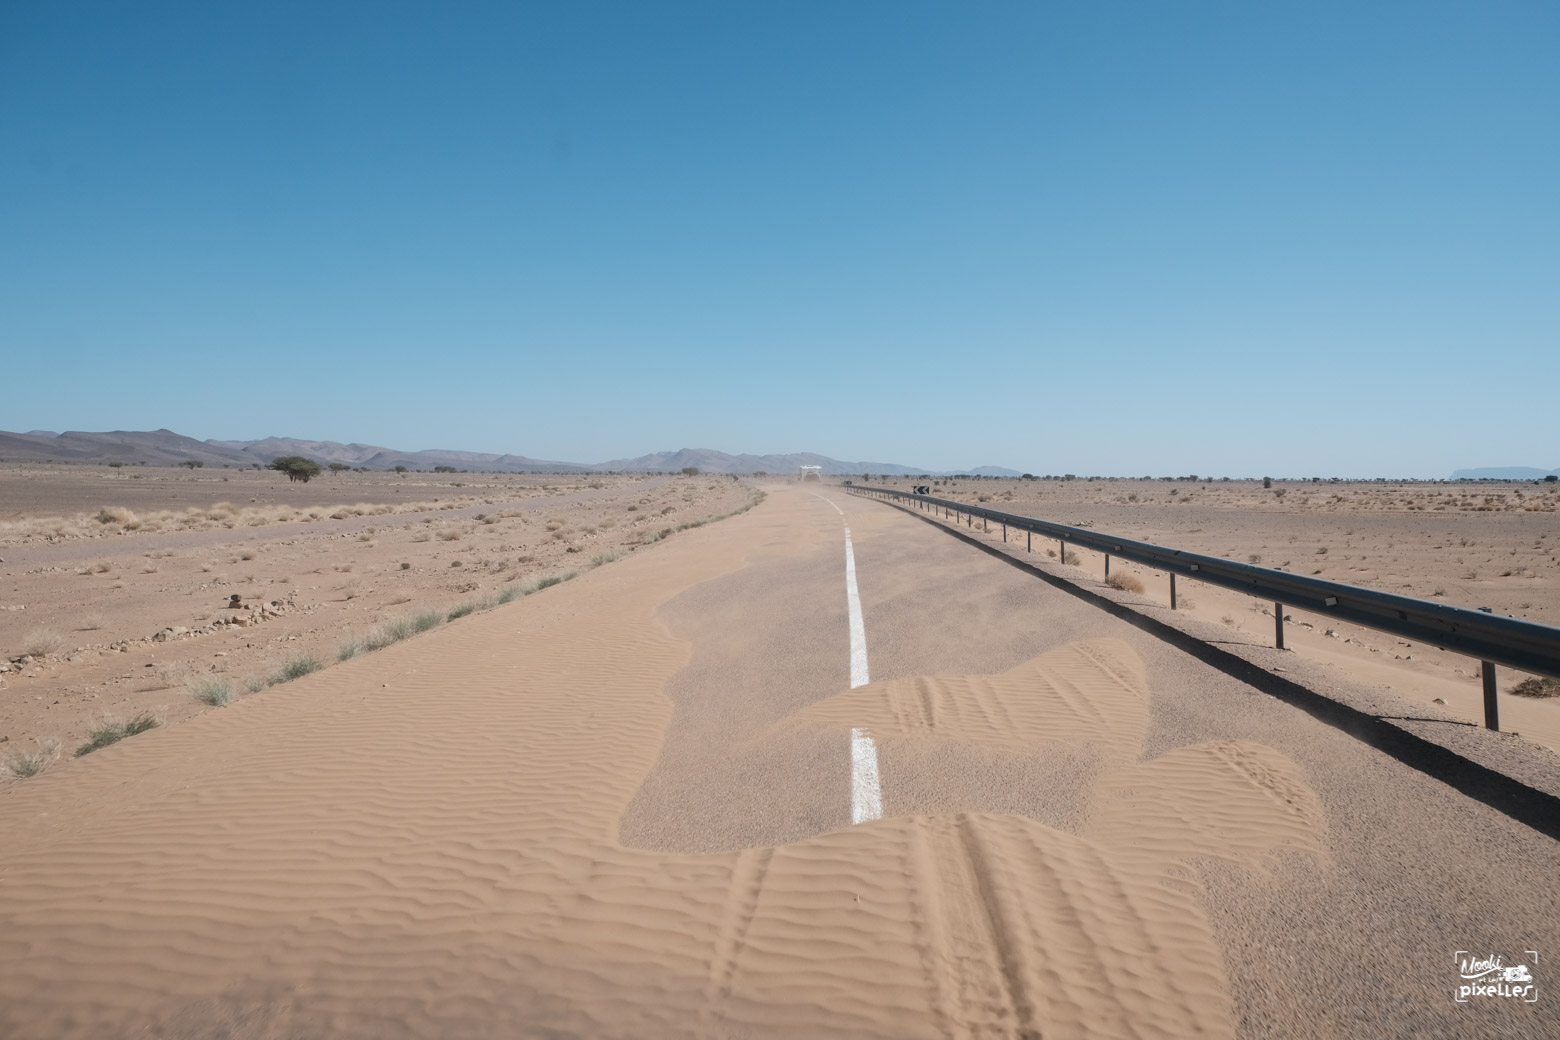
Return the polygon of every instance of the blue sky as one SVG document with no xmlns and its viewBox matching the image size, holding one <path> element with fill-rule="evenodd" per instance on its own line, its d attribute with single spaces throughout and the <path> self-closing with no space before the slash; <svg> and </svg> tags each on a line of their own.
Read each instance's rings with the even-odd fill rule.
<svg viewBox="0 0 1560 1040">
<path fill-rule="evenodd" d="M 172 429 L 199 437 L 293 436 L 591 461 L 685 446 L 756 452 L 800 451 L 945 469 L 993 463 L 1039 473 L 1436 476 L 1471 465 L 1560 465 L 1554 418 L 1560 337 L 1560 5 L 1544 3 L 1064 4 L 93 4 L 17 2 L 0 8 L 0 429 Z"/>
</svg>

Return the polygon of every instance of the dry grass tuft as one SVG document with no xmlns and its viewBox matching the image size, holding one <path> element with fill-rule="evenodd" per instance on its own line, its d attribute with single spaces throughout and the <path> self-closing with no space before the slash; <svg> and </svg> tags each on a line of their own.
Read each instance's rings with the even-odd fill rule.
<svg viewBox="0 0 1560 1040">
<path fill-rule="evenodd" d="M 230 683 L 224 679 L 212 677 L 203 679 L 191 684 L 190 691 L 192 697 L 201 702 L 214 707 L 223 706 L 231 702 L 233 698 L 233 691 Z"/>
<path fill-rule="evenodd" d="M 108 746 L 121 740 L 159 726 L 162 721 L 151 712 L 143 712 L 126 722 L 111 717 L 106 719 L 100 726 L 89 733 L 89 739 L 76 749 L 75 755 L 79 757 Z"/>
<path fill-rule="evenodd" d="M 1131 574 L 1120 571 L 1115 571 L 1104 581 L 1108 586 L 1121 591 L 1127 591 L 1139 594 L 1144 593 L 1145 587 L 1141 580 Z"/>
<path fill-rule="evenodd" d="M 323 666 L 317 658 L 309 654 L 301 653 L 291 657 L 280 667 L 271 680 L 273 685 L 288 682 L 302 677 L 318 670 Z"/>
<path fill-rule="evenodd" d="M 16 751 L 0 762 L 0 768 L 15 778 L 22 779 L 33 777 L 58 758 L 61 745 L 57 739 L 49 738 L 37 741 L 38 749 L 32 752 Z"/>
</svg>

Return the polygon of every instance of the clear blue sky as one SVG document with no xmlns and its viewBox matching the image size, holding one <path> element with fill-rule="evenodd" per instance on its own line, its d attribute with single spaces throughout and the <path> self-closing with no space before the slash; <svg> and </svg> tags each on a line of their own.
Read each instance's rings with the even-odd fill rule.
<svg viewBox="0 0 1560 1040">
<path fill-rule="evenodd" d="M 0 429 L 172 429 L 198 437 L 292 436 L 590 461 L 686 446 L 757 452 L 813 450 L 841 458 L 952 468 L 994 463 L 1039 473 L 1440 476 L 1469 465 L 1560 465 L 1560 5 L 1553 3 L 1161 3 L 87 4 L 14 0 L 0 17 Z"/>
</svg>

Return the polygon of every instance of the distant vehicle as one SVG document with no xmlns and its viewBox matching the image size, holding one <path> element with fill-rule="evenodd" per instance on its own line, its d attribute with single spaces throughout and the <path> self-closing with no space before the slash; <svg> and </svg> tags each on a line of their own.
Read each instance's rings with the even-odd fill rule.
<svg viewBox="0 0 1560 1040">
<path fill-rule="evenodd" d="M 843 486 L 853 486 L 853 481 L 849 480 L 842 481 Z"/>
</svg>

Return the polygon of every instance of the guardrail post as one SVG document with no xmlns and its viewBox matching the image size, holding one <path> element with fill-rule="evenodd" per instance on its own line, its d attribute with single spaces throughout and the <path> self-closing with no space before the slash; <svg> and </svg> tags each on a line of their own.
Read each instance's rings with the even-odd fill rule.
<svg viewBox="0 0 1560 1040">
<path fill-rule="evenodd" d="M 1064 540 L 1058 538 L 1059 550 L 1059 562 L 1065 563 L 1066 550 L 1065 546 L 1066 544 Z"/>
<path fill-rule="evenodd" d="M 1003 542 L 1006 543 L 1007 541 L 1007 527 L 1005 523 L 1002 526 L 1002 530 Z"/>
<path fill-rule="evenodd" d="M 1284 634 L 1283 604 L 1276 601 L 1274 605 L 1275 619 L 1275 641 L 1277 649 L 1281 650 L 1285 649 Z"/>
<path fill-rule="evenodd" d="M 1173 610 L 1177 609 L 1176 576 L 1174 572 L 1170 572 L 1169 577 L 1170 607 Z"/>
<path fill-rule="evenodd" d="M 1026 552 L 1032 552 L 1032 532 L 1026 531 Z"/>
<path fill-rule="evenodd" d="M 1104 556 L 1104 578 L 1108 581 L 1110 574 L 1110 554 L 1106 553 Z"/>
<path fill-rule="evenodd" d="M 1499 731 L 1496 675 L 1496 666 L 1492 662 L 1482 661 L 1482 669 L 1483 691 L 1486 729 Z"/>
</svg>

